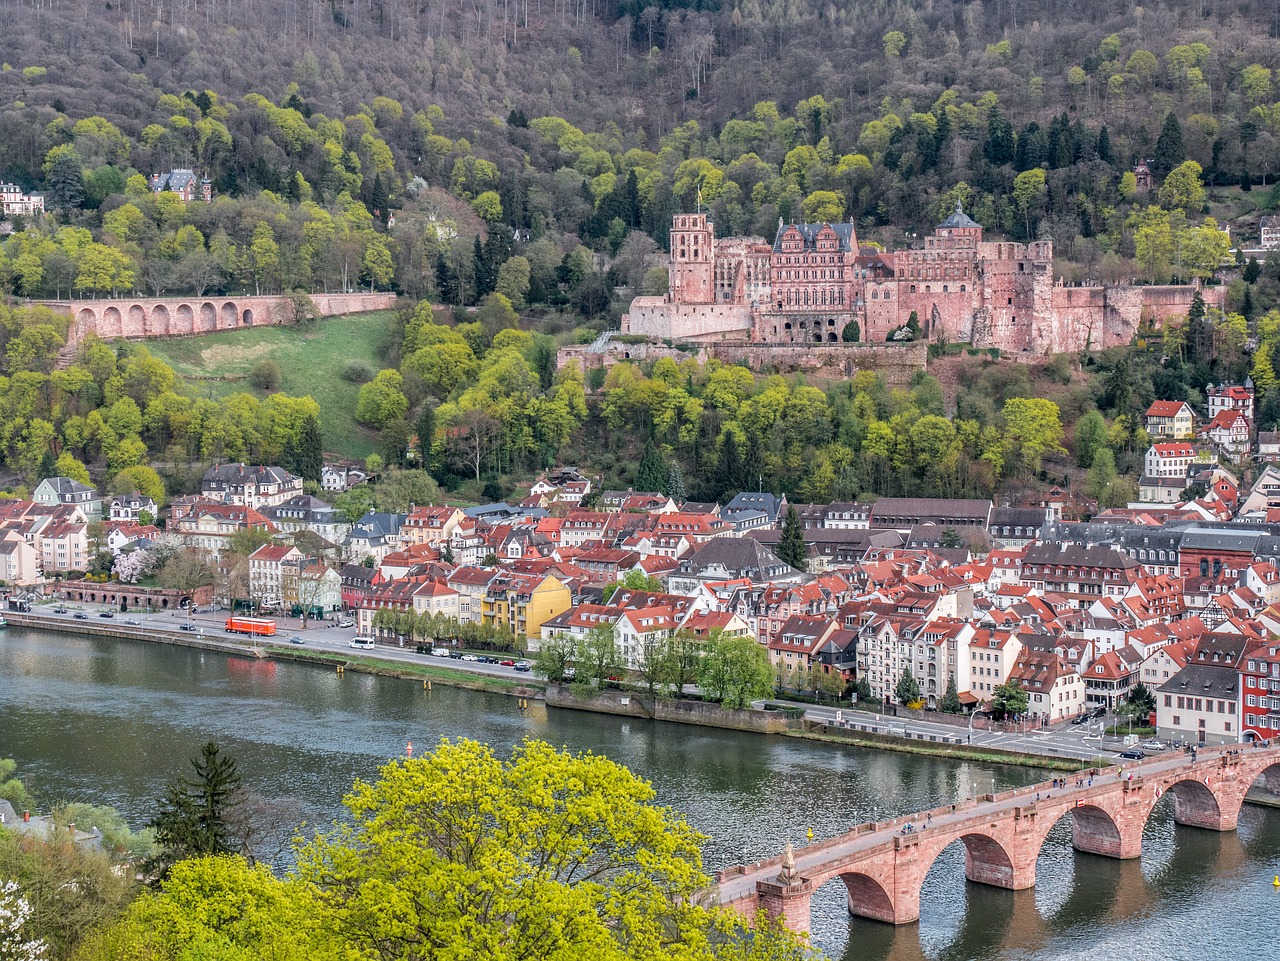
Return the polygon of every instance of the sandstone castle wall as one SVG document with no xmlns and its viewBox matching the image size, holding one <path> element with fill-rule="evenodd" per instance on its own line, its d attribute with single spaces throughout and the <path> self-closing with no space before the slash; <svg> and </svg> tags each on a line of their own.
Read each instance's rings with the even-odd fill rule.
<svg viewBox="0 0 1280 961">
<path fill-rule="evenodd" d="M 289 298 L 277 296 L 150 298 L 109 299 L 43 302 L 46 306 L 69 314 L 74 318 L 68 344 L 77 344 L 92 333 L 102 339 L 136 339 L 193 335 L 258 326 L 289 324 L 294 320 L 293 306 Z M 323 317 L 395 308 L 395 295 L 390 293 L 354 293 L 350 294 L 314 294 L 309 296 Z"/>
<path fill-rule="evenodd" d="M 703 214 L 676 215 L 671 232 L 670 285 L 665 297 L 636 297 L 622 321 L 622 332 L 661 340 L 711 344 L 740 343 L 832 346 L 843 342 L 845 330 L 856 321 L 861 342 L 883 343 L 915 316 L 923 340 L 943 339 L 1025 356 L 1111 347 L 1129 343 L 1142 321 L 1186 316 L 1197 288 L 1193 286 L 1063 287 L 1054 282 L 1052 242 L 983 241 L 981 227 L 958 208 L 918 247 L 897 252 L 860 251 L 852 224 L 781 224 L 772 246 L 760 238 L 714 238 L 714 228 Z M 1220 287 L 1201 290 L 1207 306 L 1222 306 L 1226 291 Z"/>
</svg>

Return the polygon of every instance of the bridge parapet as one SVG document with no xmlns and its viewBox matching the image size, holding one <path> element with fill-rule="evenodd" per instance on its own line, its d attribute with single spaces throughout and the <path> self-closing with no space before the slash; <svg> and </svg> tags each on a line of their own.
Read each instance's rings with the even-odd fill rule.
<svg viewBox="0 0 1280 961">
<path fill-rule="evenodd" d="M 1175 821 L 1180 825 L 1218 831 L 1234 830 L 1246 791 L 1259 778 L 1280 788 L 1280 744 L 1255 747 L 1160 755 L 1133 763 L 1084 771 L 1073 777 L 980 796 L 930 810 L 852 826 L 847 833 L 778 857 L 717 872 L 720 901 L 750 916 L 760 907 L 784 917 L 789 925 L 801 931 L 808 922 L 810 894 L 828 880 L 839 876 L 848 890 L 850 913 L 896 924 L 918 920 L 921 884 L 940 852 L 959 839 L 965 846 L 965 876 L 973 881 L 1016 891 L 1034 886 L 1036 861 L 1047 836 L 1059 819 L 1072 814 L 1072 845 L 1079 850 L 1123 860 L 1141 856 L 1143 831 L 1156 804 L 1166 792 L 1173 795 Z"/>
</svg>

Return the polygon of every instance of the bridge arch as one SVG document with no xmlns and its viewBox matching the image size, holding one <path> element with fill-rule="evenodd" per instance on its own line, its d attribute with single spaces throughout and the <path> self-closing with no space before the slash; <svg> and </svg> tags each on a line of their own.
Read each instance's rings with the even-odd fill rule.
<svg viewBox="0 0 1280 961">
<path fill-rule="evenodd" d="M 1079 851 L 1115 858 L 1136 857 L 1140 852 L 1141 841 L 1140 826 L 1137 838 L 1137 852 L 1131 852 L 1132 840 L 1125 837 L 1113 815 L 1102 806 L 1086 803 L 1064 810 L 1062 817 L 1069 812 L 1072 816 L 1072 846 Z M 1042 834 L 1041 845 L 1045 838 Z M 1141 821 L 1145 823 L 1145 814 Z"/>
<path fill-rule="evenodd" d="M 845 884 L 849 914 L 891 924 L 898 923 L 893 899 L 889 892 L 880 882 L 870 875 L 859 872 L 849 872 L 836 875 Z"/>
<path fill-rule="evenodd" d="M 1233 826 L 1238 816 L 1238 803 L 1234 812 L 1228 812 L 1222 802 L 1230 803 L 1230 799 L 1220 797 L 1202 781 L 1191 775 L 1173 782 L 1160 792 L 1162 797 L 1165 789 L 1173 795 L 1174 819 L 1177 824 L 1214 830 L 1221 830 L 1225 816 L 1229 816 Z M 1143 819 L 1145 824 L 1159 799 L 1153 790 Z"/>
<path fill-rule="evenodd" d="M 126 316 L 127 326 L 125 336 L 138 336 L 145 335 L 147 331 L 146 322 L 146 312 L 142 305 L 135 303 L 128 308 Z"/>
<path fill-rule="evenodd" d="M 170 331 L 170 317 L 168 309 L 164 304 L 153 304 L 147 320 L 146 331 L 148 336 L 166 336 Z"/>
<path fill-rule="evenodd" d="M 109 306 L 103 309 L 101 326 L 99 330 L 99 336 L 106 339 L 122 336 L 124 332 L 122 315 L 118 307 Z"/>
</svg>

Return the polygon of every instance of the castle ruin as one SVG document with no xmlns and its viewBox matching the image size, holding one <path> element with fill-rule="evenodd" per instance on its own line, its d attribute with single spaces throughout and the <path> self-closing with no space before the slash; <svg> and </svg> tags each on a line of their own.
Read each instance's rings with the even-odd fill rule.
<svg viewBox="0 0 1280 961">
<path fill-rule="evenodd" d="M 915 314 L 921 340 L 944 339 L 1017 354 L 1045 354 L 1128 344 L 1141 321 L 1187 315 L 1197 286 L 1068 287 L 1054 281 L 1052 240 L 1023 243 L 983 240 L 983 229 L 958 206 L 919 247 L 892 252 L 860 247 L 853 223 L 787 224 L 780 222 L 772 245 L 760 237 L 714 238 L 714 226 L 703 213 L 675 215 L 670 237 L 668 294 L 635 298 L 622 321 L 622 333 L 666 340 L 703 343 L 830 344 L 842 342 L 847 327 L 855 322 L 859 340 L 870 343 L 895 339 Z M 1207 305 L 1222 305 L 1222 287 L 1202 291 Z"/>
</svg>

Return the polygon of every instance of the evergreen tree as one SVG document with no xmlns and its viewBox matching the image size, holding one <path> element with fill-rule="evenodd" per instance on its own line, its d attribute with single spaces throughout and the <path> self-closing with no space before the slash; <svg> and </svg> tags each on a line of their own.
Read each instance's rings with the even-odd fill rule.
<svg viewBox="0 0 1280 961">
<path fill-rule="evenodd" d="M 323 438 L 318 418 L 309 415 L 303 423 L 296 449 L 296 474 L 306 480 L 319 483 L 323 464 Z"/>
<path fill-rule="evenodd" d="M 740 451 L 736 440 L 731 431 L 726 431 L 721 442 L 713 482 L 715 497 L 725 503 L 746 487 L 743 482 L 744 467 Z"/>
<path fill-rule="evenodd" d="M 909 666 L 906 666 L 898 681 L 895 690 L 896 700 L 902 704 L 911 704 L 921 699 L 921 693 L 919 685 L 913 675 Z"/>
<path fill-rule="evenodd" d="M 746 489 L 759 490 L 763 489 L 763 477 L 765 472 L 764 451 L 764 441 L 758 432 L 752 432 L 748 438 L 747 446 L 743 464 L 740 489 Z"/>
<path fill-rule="evenodd" d="M 385 225 L 388 219 L 388 194 L 386 185 L 380 172 L 375 175 L 371 189 L 369 202 L 370 208 L 374 215 Z"/>
<path fill-rule="evenodd" d="M 802 571 L 808 571 L 808 559 L 803 534 L 803 530 L 794 506 L 788 506 L 777 551 L 777 555 L 783 562 L 796 569 Z"/>
<path fill-rule="evenodd" d="M 1008 120 L 1003 117 L 997 106 L 993 105 L 989 111 L 986 137 L 983 146 L 983 157 L 993 166 L 997 167 L 1012 163 L 1015 153 L 1015 139 L 1012 127 Z"/>
<path fill-rule="evenodd" d="M 83 204 L 85 197 L 83 173 L 83 165 L 80 155 L 71 147 L 55 148 L 56 152 L 49 165 L 46 176 L 46 188 L 47 200 L 51 209 L 61 209 L 78 208 Z"/>
<path fill-rule="evenodd" d="M 1175 114 L 1171 110 L 1166 116 L 1162 129 L 1156 144 L 1151 164 L 1153 172 L 1163 177 L 1186 160 L 1186 155 L 1181 126 Z"/>
<path fill-rule="evenodd" d="M 40 480 L 53 477 L 58 476 L 56 461 L 51 449 L 46 448 L 42 454 L 38 467 L 37 474 L 37 479 Z"/>
<path fill-rule="evenodd" d="M 1104 124 L 1099 131 L 1095 147 L 1095 151 L 1099 159 L 1108 164 L 1113 163 L 1113 156 L 1108 129 Z"/>
<path fill-rule="evenodd" d="M 678 503 L 683 502 L 687 497 L 682 471 L 678 463 L 674 460 L 668 464 L 666 481 L 661 491 Z"/>
<path fill-rule="evenodd" d="M 1242 278 L 1247 284 L 1255 284 L 1261 275 L 1261 266 L 1256 257 L 1251 257 L 1242 271 Z"/>
<path fill-rule="evenodd" d="M 954 674 L 951 674 L 948 679 L 946 690 L 939 706 L 944 713 L 957 714 L 961 713 L 963 709 L 963 705 L 959 698 L 956 679 Z"/>
<path fill-rule="evenodd" d="M 474 273 L 476 286 L 476 300 L 481 299 L 494 291 L 497 279 L 497 267 L 493 264 L 488 251 L 478 235 L 474 238 L 473 247 Z"/>
<path fill-rule="evenodd" d="M 667 475 L 667 468 L 664 459 L 651 438 L 646 443 L 634 480 L 634 489 L 643 492 L 660 492 L 665 483 Z"/>
<path fill-rule="evenodd" d="M 860 327 L 857 320 L 851 320 L 844 328 L 842 334 L 842 341 L 846 343 L 856 343 L 860 341 Z"/>
<path fill-rule="evenodd" d="M 196 775 L 194 779 L 178 778 L 169 782 L 156 814 L 147 826 L 155 830 L 155 840 L 161 851 L 148 865 L 155 876 L 161 881 L 175 862 L 191 857 L 238 853 L 240 845 L 229 824 L 234 808 L 240 799 L 242 789 L 236 763 L 232 758 L 220 754 L 217 744 L 211 740 L 202 749 L 200 758 L 190 760 Z"/>
<path fill-rule="evenodd" d="M 437 256 L 435 267 L 435 281 L 437 294 L 441 302 L 447 304 L 456 304 L 458 300 L 458 289 L 457 280 L 447 261 L 445 254 L 442 250 Z"/>
</svg>

